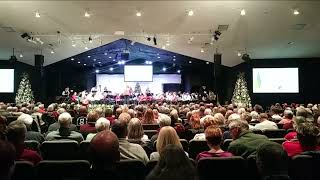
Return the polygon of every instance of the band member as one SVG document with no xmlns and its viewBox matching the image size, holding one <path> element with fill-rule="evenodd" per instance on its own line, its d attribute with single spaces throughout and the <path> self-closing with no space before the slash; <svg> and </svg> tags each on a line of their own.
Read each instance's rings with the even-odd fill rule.
<svg viewBox="0 0 320 180">
<path fill-rule="evenodd" d="M 68 88 L 67 86 L 63 92 L 62 91 L 62 96 L 70 96 L 69 86 Z"/>
<path fill-rule="evenodd" d="M 132 93 L 132 88 L 131 87 L 127 85 L 123 94 L 124 96 L 124 102 L 125 104 L 129 104 L 130 97 Z"/>
</svg>

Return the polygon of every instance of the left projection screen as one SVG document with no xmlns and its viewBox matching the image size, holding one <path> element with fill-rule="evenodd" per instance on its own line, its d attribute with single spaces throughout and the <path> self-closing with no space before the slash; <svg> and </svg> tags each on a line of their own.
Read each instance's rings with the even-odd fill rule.
<svg viewBox="0 0 320 180">
<path fill-rule="evenodd" d="M 13 93 L 14 91 L 14 69 L 0 69 L 0 93 Z"/>
</svg>

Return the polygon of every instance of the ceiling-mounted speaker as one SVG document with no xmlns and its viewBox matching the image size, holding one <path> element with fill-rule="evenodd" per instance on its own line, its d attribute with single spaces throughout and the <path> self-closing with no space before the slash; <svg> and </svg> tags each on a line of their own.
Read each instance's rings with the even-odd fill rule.
<svg viewBox="0 0 320 180">
<path fill-rule="evenodd" d="M 42 67 L 44 63 L 44 56 L 42 55 L 37 55 L 36 53 L 35 58 L 35 66 L 38 67 Z"/>
</svg>

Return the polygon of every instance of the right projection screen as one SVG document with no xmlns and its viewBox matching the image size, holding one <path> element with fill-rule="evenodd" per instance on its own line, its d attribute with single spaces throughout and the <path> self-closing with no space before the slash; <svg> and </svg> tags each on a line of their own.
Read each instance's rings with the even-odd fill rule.
<svg viewBox="0 0 320 180">
<path fill-rule="evenodd" d="M 253 93 L 299 93 L 299 75 L 298 68 L 253 68 Z"/>
</svg>

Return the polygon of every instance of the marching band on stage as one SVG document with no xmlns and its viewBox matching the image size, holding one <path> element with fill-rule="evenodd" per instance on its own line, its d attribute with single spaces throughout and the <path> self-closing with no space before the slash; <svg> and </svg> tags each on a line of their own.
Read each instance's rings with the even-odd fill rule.
<svg viewBox="0 0 320 180">
<path fill-rule="evenodd" d="M 119 104 L 138 104 L 148 102 L 168 102 L 172 103 L 179 102 L 205 101 L 215 101 L 216 95 L 211 91 L 200 91 L 199 93 L 177 92 L 170 92 L 170 91 L 163 93 L 155 94 L 151 92 L 148 87 L 144 93 L 140 92 L 134 92 L 130 86 L 126 86 L 123 92 L 121 93 L 114 92 L 108 91 L 106 87 L 103 90 L 100 85 L 99 87 L 93 87 L 89 93 L 87 90 L 78 93 L 74 91 L 67 87 L 62 93 L 62 101 L 69 101 L 81 103 L 85 104 L 94 103 Z"/>
</svg>

